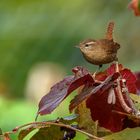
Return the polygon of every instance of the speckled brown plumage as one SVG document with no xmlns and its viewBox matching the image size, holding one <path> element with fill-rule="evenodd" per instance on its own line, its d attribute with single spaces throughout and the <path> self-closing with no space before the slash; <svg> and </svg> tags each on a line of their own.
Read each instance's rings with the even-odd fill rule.
<svg viewBox="0 0 140 140">
<path fill-rule="evenodd" d="M 117 52 L 120 47 L 121 46 L 117 43 L 113 41 L 112 33 L 113 31 L 114 23 L 110 22 L 112 23 L 109 23 L 107 30 L 106 38 L 104 39 L 95 40 L 93 39 L 88 39 L 84 41 L 82 41 L 79 45 L 79 47 L 85 59 L 89 62 L 96 65 L 100 65 L 110 63 L 117 60 Z"/>
</svg>

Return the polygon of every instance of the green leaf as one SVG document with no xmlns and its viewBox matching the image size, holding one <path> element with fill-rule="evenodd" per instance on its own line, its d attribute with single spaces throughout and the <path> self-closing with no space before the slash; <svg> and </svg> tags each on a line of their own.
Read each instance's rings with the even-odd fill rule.
<svg viewBox="0 0 140 140">
<path fill-rule="evenodd" d="M 90 111 L 86 106 L 86 102 L 85 101 L 83 102 L 79 105 L 78 106 L 76 110 L 76 112 L 79 116 L 77 119 L 79 128 L 82 130 L 87 132 L 96 136 L 104 136 L 111 133 L 110 131 L 104 128 L 99 127 L 98 125 L 98 121 L 96 121 L 96 122 L 92 120 L 91 116 L 91 112 Z M 79 95 L 80 93 L 82 89 L 83 88 L 79 89 Z"/>
<path fill-rule="evenodd" d="M 19 135 L 18 136 L 18 140 L 24 140 L 24 139 L 29 133 L 35 129 L 36 128 L 30 127 L 32 128 L 25 129 L 20 131 Z"/>
<path fill-rule="evenodd" d="M 0 135 L 4 134 L 2 133 L 2 129 L 0 127 Z"/>
<path fill-rule="evenodd" d="M 131 99 L 133 100 L 135 105 L 137 109 L 140 109 L 140 96 L 135 94 L 130 94 Z"/>
<path fill-rule="evenodd" d="M 56 126 L 51 126 L 50 128 L 50 125 L 44 124 L 44 125 L 40 123 L 33 125 L 31 125 L 31 126 L 21 130 L 18 136 L 18 140 L 24 140 L 25 137 L 31 132 L 36 129 L 40 130 L 30 139 L 35 139 L 35 140 L 39 137 L 41 136 L 39 135 L 44 135 L 45 138 L 46 136 L 48 140 L 48 135 L 51 135 L 51 138 L 55 133 L 58 134 L 56 135 L 61 134 L 61 137 L 64 132 L 60 131 L 60 127 Z M 63 118 L 57 118 L 56 120 L 52 120 L 49 122 L 59 122 L 69 125 L 75 122 L 76 122 L 78 115 L 74 114 Z"/>
<path fill-rule="evenodd" d="M 45 128 L 47 127 L 41 128 L 40 128 L 38 132 L 34 135 L 32 137 L 30 140 L 40 140 L 41 137 L 41 139 L 54 140 L 59 140 L 63 139 L 65 130 L 66 129 L 62 130 L 61 131 L 61 127 L 57 126 L 53 126 L 52 124 L 52 126 Z M 63 123 L 67 125 L 69 125 L 77 121 L 77 119 L 78 115 L 76 114 L 75 114 L 62 118 L 57 118 L 56 120 L 52 120 L 52 122 L 56 122 Z"/>
<path fill-rule="evenodd" d="M 138 0 L 138 8 L 140 11 L 140 0 Z"/>
<path fill-rule="evenodd" d="M 130 96 L 132 99 L 133 100 L 138 103 L 140 103 L 140 96 L 135 94 L 131 94 L 130 92 Z"/>
<path fill-rule="evenodd" d="M 59 119 L 58 117 L 59 122 L 70 125 L 78 121 L 79 114 L 78 116 L 78 114 L 72 114 L 72 115 L 61 118 Z"/>
<path fill-rule="evenodd" d="M 90 113 L 90 110 L 87 108 L 86 107 L 85 101 L 79 105 L 78 106 L 76 112 L 78 114 L 79 114 L 78 120 L 78 124 L 79 128 L 83 130 L 84 131 L 85 131 L 94 135 L 97 135 L 97 129 L 98 125 L 97 127 L 98 124 L 92 120 Z"/>
<path fill-rule="evenodd" d="M 30 140 L 41 140 L 39 139 L 46 140 L 61 140 L 63 138 L 64 134 L 64 132 L 62 131 L 60 131 L 60 127 L 56 126 L 53 126 L 45 128 L 40 128 L 38 132 L 34 135 L 32 137 Z"/>
<path fill-rule="evenodd" d="M 104 140 L 139 140 L 140 138 L 140 127 L 136 127 L 138 128 L 132 128 L 134 129 L 128 128 L 120 132 L 115 133 L 107 136 L 103 137 Z"/>
</svg>

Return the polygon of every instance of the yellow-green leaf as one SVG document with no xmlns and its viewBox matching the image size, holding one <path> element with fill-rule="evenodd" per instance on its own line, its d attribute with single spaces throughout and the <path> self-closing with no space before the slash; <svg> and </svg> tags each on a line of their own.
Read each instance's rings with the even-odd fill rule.
<svg viewBox="0 0 140 140">
<path fill-rule="evenodd" d="M 115 133 L 107 136 L 103 137 L 104 140 L 140 140 L 140 127 L 136 127 L 138 128 L 132 128 L 134 129 L 128 128 L 120 132 Z"/>
</svg>

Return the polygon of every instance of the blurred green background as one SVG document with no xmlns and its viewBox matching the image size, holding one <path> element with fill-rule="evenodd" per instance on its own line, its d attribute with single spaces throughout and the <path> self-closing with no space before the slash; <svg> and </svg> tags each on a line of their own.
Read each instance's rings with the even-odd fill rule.
<svg viewBox="0 0 140 140">
<path fill-rule="evenodd" d="M 103 38 L 105 35 L 107 25 L 110 20 L 112 20 L 116 22 L 114 36 L 115 40 L 121 44 L 121 48 L 119 51 L 119 61 L 127 67 L 134 71 L 139 71 L 140 69 L 139 61 L 140 55 L 140 18 L 134 16 L 132 11 L 127 8 L 129 0 L 78 0 L 65 1 L 67 0 L 59 0 L 55 1 L 51 0 L 1 0 L 0 3 L 0 127 L 5 131 L 11 130 L 13 128 L 18 125 L 33 121 L 37 110 L 37 102 L 41 97 L 36 94 L 40 94 L 32 92 L 36 90 L 41 90 L 36 88 L 31 91 L 27 89 L 31 87 L 35 88 L 37 83 L 39 88 L 42 85 L 41 78 L 39 77 L 34 80 L 32 77 L 32 71 L 36 76 L 36 70 L 31 70 L 40 63 L 44 65 L 45 74 L 40 75 L 47 78 L 47 69 L 51 64 L 58 66 L 58 71 L 56 66 L 51 68 L 55 70 L 57 75 L 63 71 L 61 75 L 58 79 L 71 73 L 71 68 L 77 65 L 85 66 L 91 70 L 95 70 L 97 66 L 93 66 L 85 61 L 78 49 L 73 46 L 77 45 L 82 39 L 92 38 L 96 39 Z M 68 114 L 67 108 L 69 99 L 62 104 L 66 107 L 63 111 L 59 109 L 54 112 L 49 118 L 55 117 Z M 43 66 L 37 72 L 38 76 L 43 70 Z M 56 82 L 54 77 L 53 82 Z"/>
</svg>

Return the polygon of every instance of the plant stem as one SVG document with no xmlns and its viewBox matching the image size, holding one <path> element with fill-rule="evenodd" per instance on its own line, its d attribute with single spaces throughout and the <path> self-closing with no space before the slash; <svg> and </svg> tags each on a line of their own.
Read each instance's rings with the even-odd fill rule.
<svg viewBox="0 0 140 140">
<path fill-rule="evenodd" d="M 125 111 L 128 113 L 131 113 L 132 111 L 132 110 L 126 103 L 124 99 L 122 94 L 120 82 L 121 78 L 120 77 L 115 81 L 117 82 L 117 86 L 116 89 L 118 92 L 117 91 L 118 98 L 122 107 L 124 110 Z M 117 60 L 116 63 L 116 72 L 119 72 L 119 65 Z"/>
<path fill-rule="evenodd" d="M 130 98 L 128 89 L 123 81 L 122 80 L 122 85 L 124 89 L 124 92 L 126 96 L 127 100 L 129 104 L 133 110 L 133 111 L 136 116 L 140 113 L 139 112 L 136 108 L 131 98 Z"/>
<path fill-rule="evenodd" d="M 33 122 L 23 125 L 19 126 L 14 129 L 12 130 L 14 131 L 8 132 L 5 133 L 9 134 L 16 133 L 16 132 L 25 127 L 30 126 L 37 128 L 38 128 L 39 125 L 39 128 L 41 124 L 42 127 L 48 127 L 48 125 L 53 125 L 61 127 L 63 127 L 76 131 L 88 136 L 89 137 L 96 140 L 105 140 L 102 138 L 100 138 L 91 134 L 81 130 L 73 127 L 69 125 L 64 124 L 59 122 L 60 123 L 56 122 L 58 123 L 54 122 L 48 122 L 50 121 L 46 122 Z"/>
</svg>

